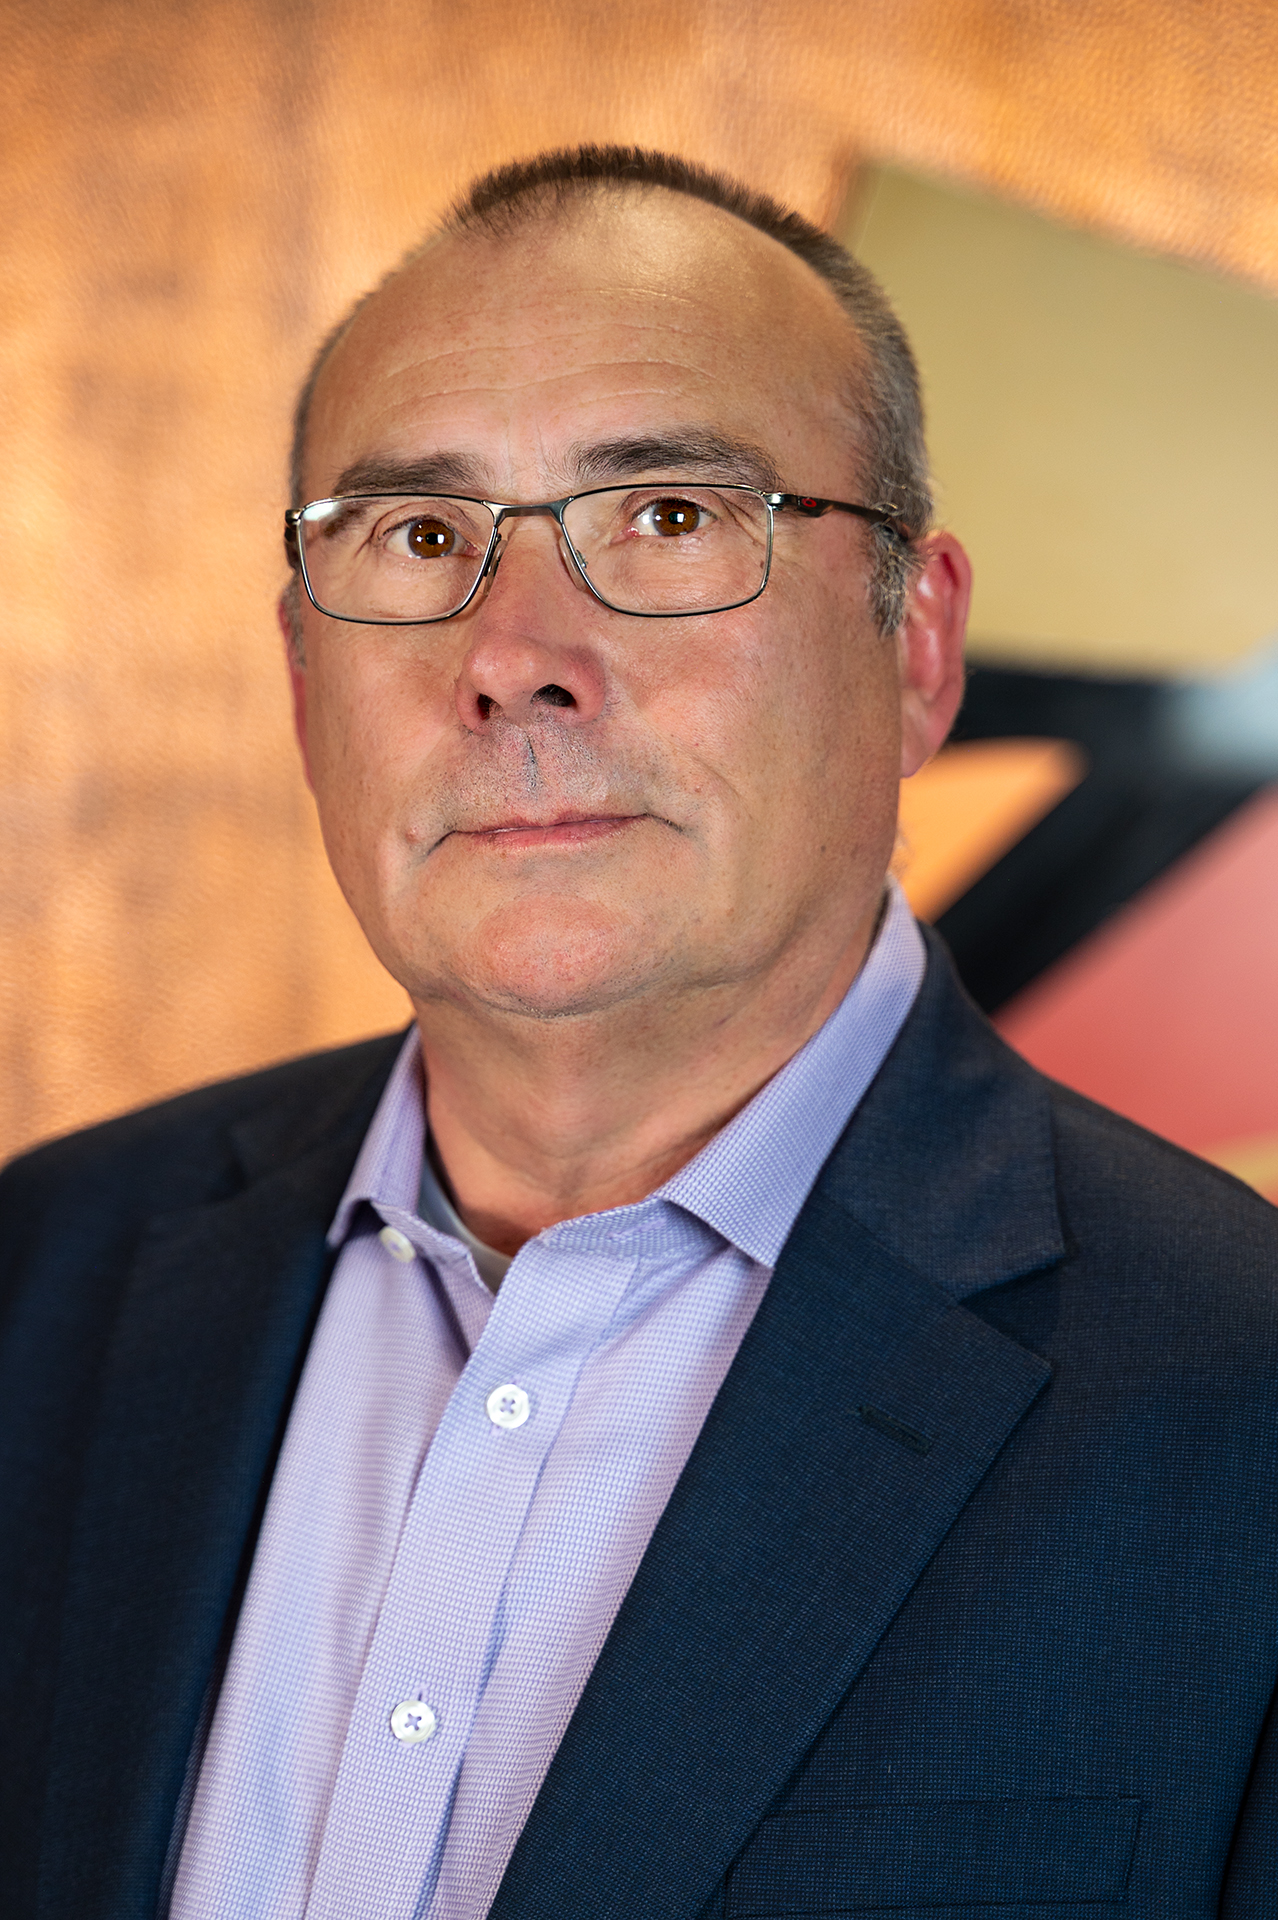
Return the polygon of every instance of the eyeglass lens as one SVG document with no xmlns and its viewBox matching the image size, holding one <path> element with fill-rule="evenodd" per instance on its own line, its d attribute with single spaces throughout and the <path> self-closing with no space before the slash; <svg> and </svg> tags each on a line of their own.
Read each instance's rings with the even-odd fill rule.
<svg viewBox="0 0 1278 1920">
<path fill-rule="evenodd" d="M 597 595 L 616 610 L 641 614 L 695 613 L 727 608 L 755 598 L 767 578 L 771 519 L 766 501 L 748 488 L 665 485 L 603 489 L 576 496 L 563 510 L 563 528 L 577 560 Z M 446 496 L 377 496 L 315 502 L 304 511 L 299 530 L 311 594 L 323 609 L 345 619 L 375 623 L 411 623 L 444 618 L 461 607 L 476 584 L 494 531 L 494 514 L 483 503 Z"/>
</svg>

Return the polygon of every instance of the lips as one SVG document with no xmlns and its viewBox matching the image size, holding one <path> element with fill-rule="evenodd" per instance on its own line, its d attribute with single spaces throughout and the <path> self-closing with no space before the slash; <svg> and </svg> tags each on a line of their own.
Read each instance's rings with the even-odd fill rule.
<svg viewBox="0 0 1278 1920">
<path fill-rule="evenodd" d="M 549 847 L 583 845 L 613 836 L 645 816 L 634 814 L 600 814 L 584 812 L 565 812 L 549 820 L 538 821 L 519 817 L 511 817 L 483 827 L 454 830 L 457 837 L 477 842 L 487 842 L 497 849 L 511 850 L 541 846 Z"/>
</svg>

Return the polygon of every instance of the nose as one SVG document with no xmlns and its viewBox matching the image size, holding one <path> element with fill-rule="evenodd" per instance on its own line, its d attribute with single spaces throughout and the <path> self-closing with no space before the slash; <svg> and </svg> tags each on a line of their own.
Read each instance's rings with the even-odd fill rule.
<svg viewBox="0 0 1278 1920">
<path fill-rule="evenodd" d="M 561 545 L 555 523 L 548 517 L 506 523 L 487 586 L 466 617 L 471 640 L 456 683 L 456 706 L 462 722 L 471 731 L 485 731 L 504 720 L 521 727 L 553 719 L 559 724 L 579 725 L 596 718 L 605 703 L 606 674 L 598 646 L 598 615 L 602 610 L 581 581 Z"/>
</svg>

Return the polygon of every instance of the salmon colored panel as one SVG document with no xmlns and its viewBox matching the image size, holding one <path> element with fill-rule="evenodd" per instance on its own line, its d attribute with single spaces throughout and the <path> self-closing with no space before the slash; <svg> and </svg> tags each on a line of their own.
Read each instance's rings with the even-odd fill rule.
<svg viewBox="0 0 1278 1920">
<path fill-rule="evenodd" d="M 916 915 L 930 922 L 941 914 L 1080 781 L 1085 770 L 1084 756 L 1071 744 L 1055 740 L 1016 739 L 958 744 L 947 748 L 901 786 L 898 850 L 894 865 Z"/>
<path fill-rule="evenodd" d="M 1268 789 L 1009 1006 L 996 1022 L 1006 1038 L 1043 1071 L 1193 1150 L 1219 1159 L 1265 1190 L 1278 1178 L 1278 789 Z"/>
</svg>

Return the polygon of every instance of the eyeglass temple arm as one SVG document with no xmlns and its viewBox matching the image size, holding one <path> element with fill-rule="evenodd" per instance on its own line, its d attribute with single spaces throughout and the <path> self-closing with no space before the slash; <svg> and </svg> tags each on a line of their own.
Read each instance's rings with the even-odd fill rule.
<svg viewBox="0 0 1278 1920">
<path fill-rule="evenodd" d="M 819 517 L 832 510 L 842 511 L 859 517 L 874 525 L 886 527 L 907 543 L 913 538 L 911 530 L 899 517 L 899 509 L 893 504 L 875 507 L 831 499 L 785 493 L 768 493 L 763 496 L 774 509 L 792 509 L 809 517 Z"/>
</svg>

